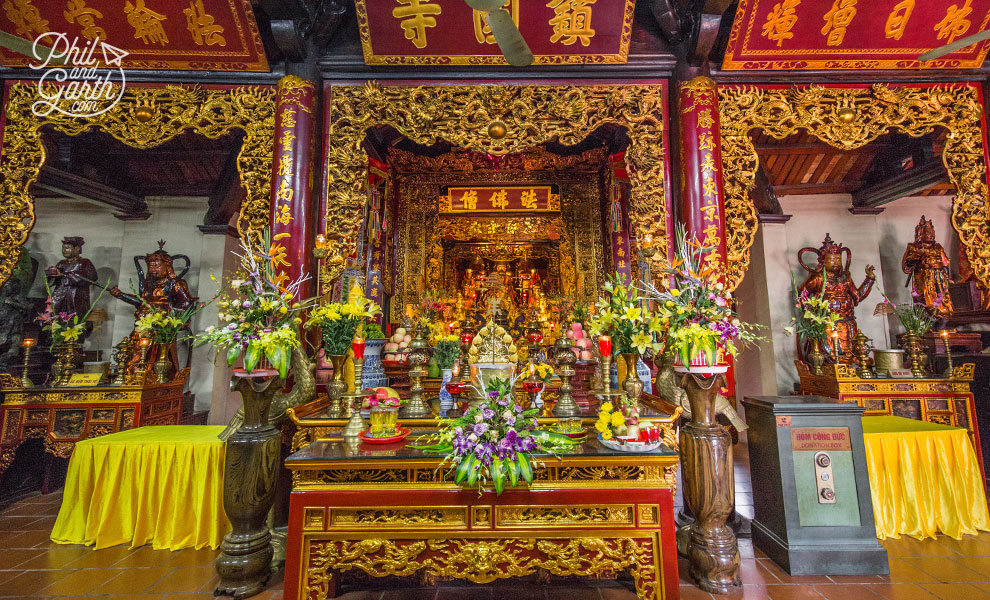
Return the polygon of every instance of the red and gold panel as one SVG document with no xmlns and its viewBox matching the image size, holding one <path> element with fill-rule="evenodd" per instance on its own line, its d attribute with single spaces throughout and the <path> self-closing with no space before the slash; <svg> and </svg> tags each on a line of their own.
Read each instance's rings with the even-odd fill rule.
<svg viewBox="0 0 990 600">
<path fill-rule="evenodd" d="M 126 69 L 216 70 L 227 71 L 268 71 L 268 65 L 250 0 L 13 0 L 0 4 L 0 29 L 25 40 L 24 48 L 30 53 L 31 44 L 40 35 L 48 32 L 65 34 L 65 40 L 57 43 L 54 34 L 42 38 L 42 44 L 58 52 L 65 52 L 59 46 L 74 43 L 81 50 L 89 43 L 100 40 L 129 53 L 120 63 Z M 26 67 L 40 62 L 33 57 L 0 46 L 0 65 L 8 67 Z"/>
<path fill-rule="evenodd" d="M 507 64 L 481 13 L 472 9 L 462 0 L 355 0 L 365 63 L 371 65 L 503 65 Z M 521 0 L 506 0 L 505 6 L 535 56 L 535 64 L 626 64 L 631 36 L 635 0 L 540 0 L 536 2 Z"/>
<path fill-rule="evenodd" d="M 980 68 L 990 47 L 990 41 L 981 42 L 936 60 L 921 62 L 916 58 L 924 52 L 986 29 L 990 20 L 990 0 L 739 0 L 722 67 L 728 70 L 878 69 L 957 68 Z"/>
<path fill-rule="evenodd" d="M 483 186 L 481 187 L 449 187 L 445 196 L 440 197 L 440 210 L 441 214 L 487 212 L 533 212 L 560 211 L 560 195 L 553 193 L 551 186 Z"/>
</svg>

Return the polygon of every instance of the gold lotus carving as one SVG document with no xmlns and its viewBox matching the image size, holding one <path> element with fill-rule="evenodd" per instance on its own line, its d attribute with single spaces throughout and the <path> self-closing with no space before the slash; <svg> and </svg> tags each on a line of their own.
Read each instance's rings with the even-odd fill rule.
<svg viewBox="0 0 990 600">
<path fill-rule="evenodd" d="M 740 282 L 749 263 L 749 254 L 757 227 L 757 210 L 747 195 L 754 185 L 759 159 L 749 132 L 757 128 L 775 139 L 782 139 L 802 129 L 832 146 L 846 150 L 856 149 L 890 131 L 920 137 L 940 126 L 948 131 L 942 157 L 950 179 L 956 188 L 952 212 L 952 223 L 960 238 L 976 276 L 983 286 L 990 287 L 990 231 L 982 126 L 983 108 L 978 84 L 931 84 L 924 87 L 894 87 L 879 83 L 865 88 L 838 88 L 818 86 L 767 89 L 750 86 L 719 86 L 719 93 L 728 259 L 728 282 L 733 289 Z"/>
<path fill-rule="evenodd" d="M 496 155 L 519 153 L 550 141 L 574 146 L 594 130 L 607 124 L 627 128 L 630 141 L 626 156 L 632 186 L 631 223 L 637 240 L 649 233 L 658 244 L 665 247 L 667 210 L 664 191 L 663 104 L 663 85 L 579 86 L 529 85 L 425 86 L 382 86 L 372 83 L 361 86 L 332 86 L 329 95 L 326 237 L 342 240 L 341 255 L 353 254 L 358 239 L 352 234 L 358 227 L 366 197 L 367 155 L 362 146 L 368 128 L 388 124 L 418 144 L 431 145 L 442 139 L 456 147 Z M 496 139 L 488 135 L 488 124 L 496 119 L 506 123 L 507 135 Z M 323 286 L 343 272 L 340 266 L 321 277 Z M 666 257 L 659 253 L 650 260 L 656 268 L 666 265 Z"/>
<path fill-rule="evenodd" d="M 104 113 L 91 117 L 79 118 L 54 110 L 42 118 L 32 113 L 32 106 L 41 96 L 36 82 L 16 82 L 9 87 L 5 110 L 6 123 L 0 152 L 0 284 L 9 277 L 35 221 L 34 207 L 29 188 L 37 180 L 46 157 L 41 138 L 41 129 L 46 126 L 72 137 L 91 131 L 102 131 L 134 148 L 153 148 L 188 130 L 215 139 L 235 129 L 245 131 L 244 139 L 237 160 L 237 167 L 247 195 L 242 205 L 238 225 L 242 236 L 259 233 L 268 224 L 274 130 L 275 89 L 270 87 L 252 86 L 229 89 L 210 89 L 193 86 L 170 85 L 163 87 L 147 88 L 128 86 L 117 103 Z M 154 106 L 149 120 L 138 119 L 136 107 Z"/>
</svg>

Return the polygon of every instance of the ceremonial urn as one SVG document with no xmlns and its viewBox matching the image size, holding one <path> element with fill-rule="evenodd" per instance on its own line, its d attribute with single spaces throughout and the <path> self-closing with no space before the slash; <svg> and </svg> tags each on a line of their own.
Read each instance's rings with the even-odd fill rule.
<svg viewBox="0 0 990 600">
<path fill-rule="evenodd" d="M 557 366 L 557 373 L 561 380 L 558 399 L 553 409 L 553 415 L 559 418 L 581 416 L 581 411 L 571 395 L 572 387 L 570 380 L 576 373 L 572 366 L 578 359 L 572 350 L 571 341 L 562 335 L 554 344 L 554 361 Z"/>
<path fill-rule="evenodd" d="M 241 394 L 243 400 L 244 422 L 227 440 L 224 465 L 223 508 L 233 527 L 221 543 L 221 553 L 216 560 L 216 571 L 221 578 L 213 594 L 231 596 L 239 599 L 252 596 L 262 591 L 271 574 L 270 564 L 274 553 L 266 517 L 274 504 L 276 479 L 280 462 L 281 432 L 269 422 L 269 412 L 274 395 L 283 388 L 285 380 L 278 377 L 278 371 L 267 369 L 255 369 L 250 374 L 240 370 L 234 372 L 231 388 Z"/>
<path fill-rule="evenodd" d="M 330 404 L 326 415 L 331 418 L 342 418 L 346 416 L 346 412 L 343 402 L 343 395 L 346 391 L 347 385 L 343 378 L 344 365 L 348 355 L 331 355 L 327 356 L 333 367 L 333 377 L 327 384 L 327 392 L 330 399 Z"/>
<path fill-rule="evenodd" d="M 52 350 L 56 360 L 51 369 L 53 379 L 52 384 L 56 386 L 62 386 L 67 385 L 75 369 L 82 352 L 82 348 L 81 344 L 73 342 L 68 342 L 55 345 Z"/>
<path fill-rule="evenodd" d="M 912 375 L 917 378 L 923 378 L 927 376 L 924 368 L 924 364 L 927 357 L 922 351 L 921 341 L 919 336 L 913 331 L 909 330 L 904 334 L 903 341 L 903 348 L 906 353 L 906 357 L 909 362 Z"/>
<path fill-rule="evenodd" d="M 416 338 L 410 344 L 411 350 L 407 358 L 407 363 L 410 367 L 409 376 L 412 381 L 411 396 L 409 402 L 401 408 L 399 413 L 402 418 L 428 418 L 432 413 L 422 396 L 424 389 L 422 385 L 422 378 L 426 373 L 425 366 L 429 361 L 432 353 L 423 334 L 423 328 L 419 327 Z"/>
<path fill-rule="evenodd" d="M 157 359 L 153 364 L 153 368 L 156 378 L 156 383 L 161 384 L 167 383 L 168 379 L 168 375 L 171 365 L 168 355 L 169 354 L 170 344 L 162 343 L 158 345 Z"/>
<path fill-rule="evenodd" d="M 728 593 L 740 585 L 738 543 L 734 532 L 726 522 L 734 507 L 734 483 L 731 435 L 716 422 L 715 401 L 720 387 L 725 384 L 724 374 L 717 373 L 710 377 L 703 377 L 695 373 L 684 373 L 679 384 L 686 392 L 692 413 L 691 419 L 680 431 L 681 460 L 685 502 L 696 519 L 689 527 L 687 555 L 690 563 L 690 574 L 704 591 L 720 594 Z"/>
<path fill-rule="evenodd" d="M 825 356 L 821 348 L 821 341 L 817 338 L 810 338 L 811 350 L 808 352 L 807 357 L 812 375 L 817 376 L 823 376 L 824 374 L 822 367 L 825 360 Z"/>
</svg>

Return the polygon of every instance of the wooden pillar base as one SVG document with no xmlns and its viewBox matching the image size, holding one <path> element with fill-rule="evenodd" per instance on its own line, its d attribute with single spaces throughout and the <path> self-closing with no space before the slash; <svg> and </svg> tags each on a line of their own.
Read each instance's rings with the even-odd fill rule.
<svg viewBox="0 0 990 600">
<path fill-rule="evenodd" d="M 740 586 L 739 569 L 740 561 L 737 538 L 726 522 L 734 507 L 734 485 L 731 434 L 714 421 L 714 402 L 723 377 L 701 378 L 692 374 L 685 374 L 681 381 L 692 407 L 692 420 L 681 429 L 680 440 L 685 502 L 695 517 L 695 522 L 690 526 L 687 553 L 690 564 L 690 574 L 703 590 L 714 593 L 728 593 Z"/>
</svg>

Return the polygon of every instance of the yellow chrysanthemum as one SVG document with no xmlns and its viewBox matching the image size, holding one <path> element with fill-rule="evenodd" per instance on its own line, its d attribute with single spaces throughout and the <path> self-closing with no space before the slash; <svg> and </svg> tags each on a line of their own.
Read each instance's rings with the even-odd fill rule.
<svg viewBox="0 0 990 600">
<path fill-rule="evenodd" d="M 606 424 L 601 421 L 595 423 L 595 429 L 601 433 L 608 431 L 608 425 Z"/>
<path fill-rule="evenodd" d="M 611 425 L 614 427 L 618 427 L 624 424 L 625 420 L 624 415 L 619 412 L 614 412 L 611 417 Z"/>
<path fill-rule="evenodd" d="M 613 409 L 613 405 L 611 402 L 607 401 L 601 405 L 601 412 L 604 413 L 610 413 Z"/>
<path fill-rule="evenodd" d="M 613 436 L 612 432 L 609 430 L 605 430 L 607 431 L 601 432 L 602 439 L 607 440 L 611 440 Z"/>
</svg>

